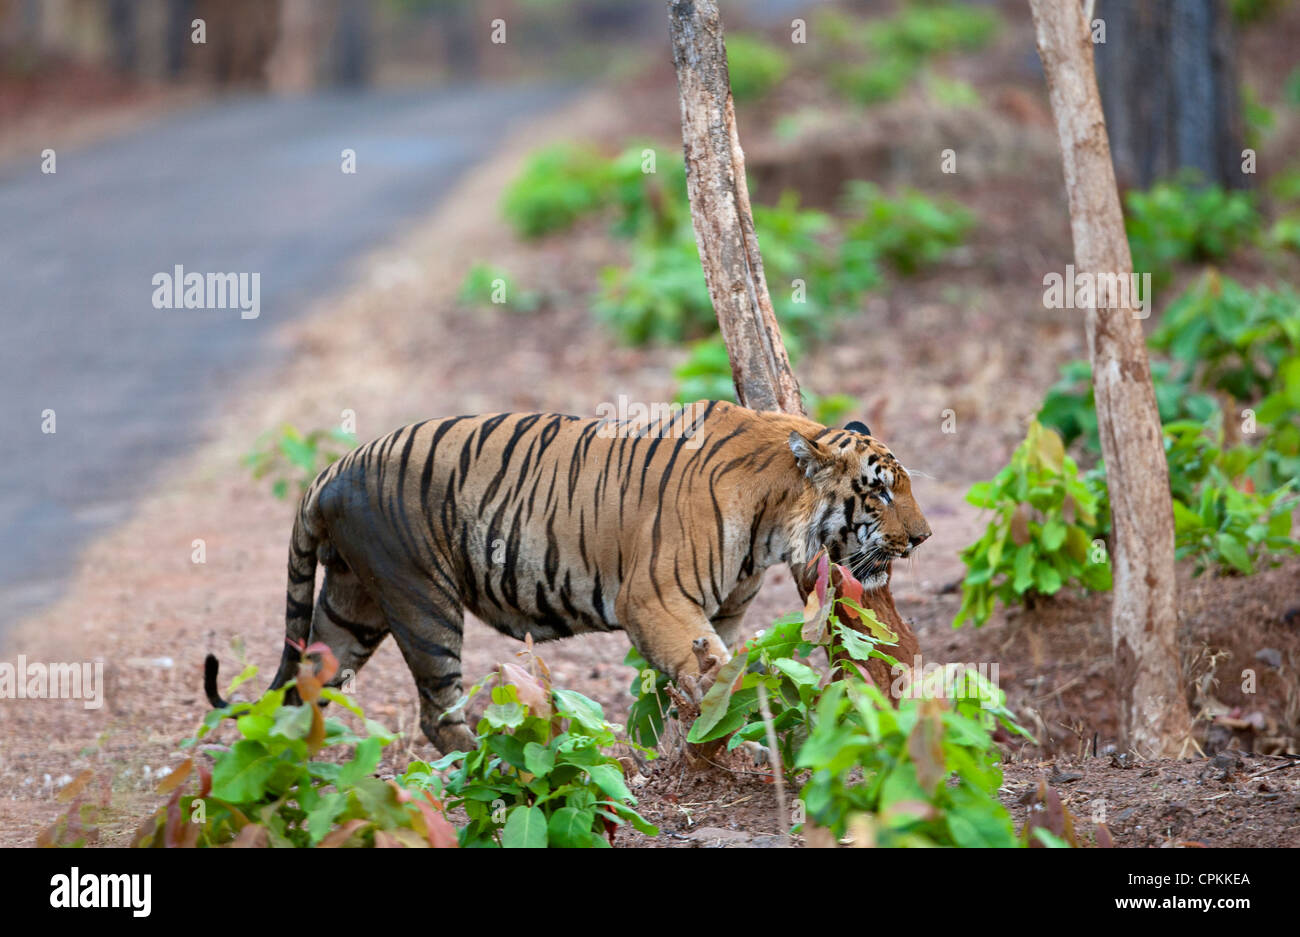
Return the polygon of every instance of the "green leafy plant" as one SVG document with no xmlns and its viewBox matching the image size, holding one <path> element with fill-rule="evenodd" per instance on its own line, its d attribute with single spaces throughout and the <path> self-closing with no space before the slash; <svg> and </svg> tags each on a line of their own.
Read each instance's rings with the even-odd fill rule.
<svg viewBox="0 0 1300 937">
<path fill-rule="evenodd" d="M 860 672 L 853 663 L 879 659 L 893 666 L 898 662 L 877 646 L 895 644 L 898 637 L 880 623 L 873 612 L 860 606 L 861 587 L 843 567 L 834 566 L 834 574 L 847 594 L 836 596 L 826 583 L 831 571 L 823 554 L 819 589 L 810 596 L 806 614 L 784 617 L 749 641 L 723 669 L 702 701 L 700 715 L 691 726 L 686 739 L 696 745 L 728 737 L 728 747 L 733 749 L 745 742 L 765 742 L 766 726 L 760 715 L 759 686 L 765 691 L 784 765 L 793 767 L 797 752 L 809 734 L 813 708 L 826 680 L 811 664 L 811 654 L 820 649 L 836 661 L 835 668 L 854 675 Z M 846 620 L 859 622 L 862 630 L 855 630 Z"/>
<path fill-rule="evenodd" d="M 1190 388 L 1206 388 L 1225 398 L 1225 416 L 1249 415 L 1244 408 L 1250 409 L 1259 428 L 1247 427 L 1245 434 L 1259 433 L 1260 458 L 1250 460 L 1250 475 L 1262 490 L 1275 489 L 1300 475 L 1300 297 L 1290 287 L 1249 289 L 1211 270 L 1169 307 L 1149 341 L 1154 349 L 1168 354 L 1180 365 L 1179 379 Z M 1203 414 L 1192 410 L 1185 417 L 1207 421 Z"/>
<path fill-rule="evenodd" d="M 1251 290 L 1211 269 L 1174 301 L 1164 313 L 1159 326 L 1149 338 L 1149 346 L 1180 361 L 1188 380 L 1201 387 L 1221 391 L 1240 401 L 1257 400 L 1273 388 L 1283 362 L 1300 355 L 1300 298 L 1289 286 L 1274 290 L 1264 286 Z"/>
<path fill-rule="evenodd" d="M 1099 459 L 1101 454 L 1090 365 L 1086 360 L 1073 360 L 1061 366 L 1061 377 L 1049 390 L 1037 415 L 1038 422 L 1060 435 L 1067 448 L 1078 439 L 1084 452 L 1094 459 Z M 1158 409 L 1162 423 L 1186 419 L 1207 421 L 1220 414 L 1220 404 L 1214 395 L 1193 390 L 1184 378 L 1178 377 L 1179 369 L 1168 361 L 1152 360 L 1150 364 L 1152 381 Z"/>
<path fill-rule="evenodd" d="M 839 93 L 851 101 L 864 106 L 869 106 L 897 98 L 921 72 L 921 64 L 915 56 L 897 52 L 886 52 L 872 57 L 869 61 L 839 65 L 831 72 L 831 83 Z"/>
<path fill-rule="evenodd" d="M 1066 454 L 1060 436 L 1035 421 L 1008 464 L 991 481 L 974 484 L 966 495 L 969 502 L 994 514 L 982 537 L 961 553 L 968 572 L 962 584 L 963 597 L 954 628 L 969 620 L 980 626 L 991 616 L 995 599 L 1007 605 L 1034 601 L 1036 596 L 1051 596 L 1072 582 L 1097 591 L 1107 591 L 1112 583 L 1108 552 L 1093 545 L 1105 516 L 1099 512 L 1102 496 L 1091 478 L 1080 478 L 1076 463 Z"/>
<path fill-rule="evenodd" d="M 211 771 L 200 761 L 189 758 L 159 784 L 159 793 L 171 795 L 165 805 L 143 823 L 134 840 L 134 846 L 208 847 L 217 846 L 325 847 L 352 846 L 454 847 L 457 838 L 439 800 L 428 792 L 413 793 L 397 784 L 374 776 L 383 748 L 396 738 L 381 725 L 365 718 L 360 707 L 340 691 L 324 686 L 337 671 L 337 661 L 324 643 L 303 648 L 303 655 L 319 660 L 314 668 L 300 667 L 297 679 L 251 703 L 237 702 L 208 714 L 195 737 L 184 743 L 188 748 L 227 718 L 234 718 L 241 740 L 217 751 Z M 320 707 L 331 700 L 355 714 L 366 729 L 358 733 L 339 720 L 324 718 Z M 294 687 L 304 701 L 302 705 L 284 705 L 284 695 Z M 256 674 L 256 667 L 246 668 L 231 685 L 229 692 Z"/>
<path fill-rule="evenodd" d="M 731 34 L 726 38 L 728 68 L 732 93 L 737 102 L 750 102 L 763 97 L 785 77 L 790 67 L 789 56 L 779 47 L 761 38 L 744 34 Z"/>
<path fill-rule="evenodd" d="M 660 149 L 649 142 L 627 145 L 610 163 L 609 170 L 612 181 L 612 200 L 618 214 L 612 231 L 619 237 L 636 237 L 665 244 L 679 237 L 681 230 L 691 228 L 684 163 L 673 149 L 669 159 L 661 161 L 658 157 Z"/>
<path fill-rule="evenodd" d="M 1273 198 L 1282 203 L 1300 203 L 1300 167 L 1293 166 L 1272 176 L 1268 182 L 1268 189 Z M 1300 68 L 1296 71 L 1300 75 Z"/>
<path fill-rule="evenodd" d="M 995 796 L 1001 783 L 1000 753 L 989 731 L 993 723 L 1027 737 L 1006 709 L 1001 692 L 972 671 L 965 673 L 951 703 L 942 702 L 940 687 L 921 678 L 919 697 L 902 699 L 896 708 L 871 679 L 865 665 L 874 658 L 894 668 L 898 663 L 883 650 L 898 640 L 861 602 L 862 587 L 843 566 L 830 564 L 824 553 L 818 557 L 816 580 L 802 615 L 783 619 L 745 644 L 721 670 L 703 700 L 687 740 L 701 744 L 729 737 L 728 747 L 767 738 L 767 725 L 760 713 L 765 699 L 783 764 L 804 779 L 800 793 L 810 826 L 827 830 L 837 839 L 849 834 L 882 846 L 939 845 L 1012 847 L 1018 844 L 1010 818 Z M 827 674 L 815 669 L 810 656 L 823 649 L 832 666 Z"/>
<path fill-rule="evenodd" d="M 1162 182 L 1145 191 L 1130 191 L 1126 197 L 1126 226 L 1135 272 L 1151 274 L 1153 283 L 1158 286 L 1169 283 L 1174 265 L 1186 262 L 1219 260 L 1228 256 L 1239 247 L 1256 239 L 1262 223 L 1252 195 L 1246 192 L 1226 190 L 1219 186 L 1199 184 L 1195 177 L 1183 176 L 1177 180 Z"/>
<path fill-rule="evenodd" d="M 1243 84 L 1240 91 L 1242 121 L 1244 125 L 1243 132 L 1243 144 L 1252 149 L 1258 149 L 1276 124 L 1276 116 L 1273 110 L 1265 105 L 1251 86 Z"/>
<path fill-rule="evenodd" d="M 657 748 L 667 720 L 673 713 L 673 705 L 667 689 L 671 682 L 667 676 L 653 669 L 635 647 L 630 647 L 623 664 L 636 668 L 637 673 L 628 689 L 634 700 L 629 708 L 627 727 L 628 736 L 636 743 L 648 749 Z"/>
<path fill-rule="evenodd" d="M 490 687 L 491 700 L 477 726 L 478 749 L 469 753 L 454 752 L 432 764 L 414 762 L 402 777 L 402 785 L 425 789 L 448 801 L 449 809 L 463 808 L 470 821 L 460 832 L 460 844 L 466 847 L 608 847 L 619 826 L 629 824 L 650 837 L 659 831 L 635 811 L 636 800 L 627 787 L 620 762 L 601 750 L 622 743 L 599 704 L 576 692 L 553 687 L 546 666 L 534 656 L 535 672 L 507 662 L 472 689 L 469 698 Z"/>
<path fill-rule="evenodd" d="M 604 209 L 612 195 L 612 180 L 608 161 L 592 148 L 570 144 L 558 144 L 538 151 L 530 157 L 522 172 L 506 189 L 502 204 L 503 213 L 521 237 L 535 238 L 571 227 L 580 217 Z"/>
<path fill-rule="evenodd" d="M 914 190 L 907 189 L 895 198 L 886 197 L 872 182 L 852 181 L 847 185 L 843 203 L 854 219 L 846 228 L 844 244 L 848 252 L 885 259 L 901 274 L 910 275 L 922 268 L 942 260 L 951 249 L 960 245 L 973 225 L 973 216 L 969 211 L 953 203 L 936 201 Z M 852 257 L 841 253 L 844 264 L 852 263 Z"/>
<path fill-rule="evenodd" d="M 498 305 L 517 312 L 533 312 L 540 306 L 541 298 L 537 292 L 517 289 L 512 277 L 503 269 L 488 264 L 478 263 L 471 267 L 462 283 L 457 299 L 463 306 L 486 307 Z"/>
<path fill-rule="evenodd" d="M 1019 845 L 1011 818 L 996 796 L 1002 782 L 1000 753 L 986 725 L 988 714 L 974 698 L 958 698 L 949 705 L 938 699 L 904 700 L 896 710 L 875 685 L 849 680 L 830 684 L 817 702 L 812 731 L 797 757 L 796 766 L 811 773 L 801 792 L 809 824 L 825 828 L 837 839 L 852 834 L 855 845 L 888 847 L 937 846 L 1014 848 Z M 1007 726 L 1018 728 L 1003 711 L 998 718 Z"/>
<path fill-rule="evenodd" d="M 1270 246 L 1279 250 L 1285 250 L 1300 253 L 1300 213 L 1293 212 L 1277 219 L 1269 229 L 1267 239 Z"/>
<path fill-rule="evenodd" d="M 1177 559 L 1193 559 L 1195 576 L 1214 566 L 1251 576 L 1260 565 L 1276 565 L 1276 555 L 1300 553 L 1300 543 L 1291 537 L 1292 512 L 1300 502 L 1294 479 L 1270 492 L 1256 493 L 1253 482 L 1246 477 L 1252 461 L 1260 458 L 1261 450 L 1243 445 L 1226 450 L 1209 437 L 1202 423 L 1189 421 L 1165 425 L 1165 445 L 1172 487 Z"/>
<path fill-rule="evenodd" d="M 735 402 L 734 384 L 727 350 L 721 335 L 716 334 L 711 337 L 692 343 L 688 356 L 673 372 L 679 384 L 674 401 L 684 404 L 703 399 L 714 399 Z"/>
<path fill-rule="evenodd" d="M 866 41 L 879 52 L 900 52 L 919 58 L 959 51 L 973 51 L 984 47 L 996 33 L 1001 22 L 993 10 L 964 3 L 905 4 L 896 16 L 870 22 L 865 29 Z"/>
<path fill-rule="evenodd" d="M 786 193 L 775 206 L 754 205 L 755 230 L 763 247 L 765 272 L 772 291 L 773 306 L 788 341 L 796 349 L 801 340 L 825 337 L 839 312 L 852 306 L 864 291 L 880 282 L 872 244 L 865 242 L 834 249 L 840 235 L 834 222 L 826 213 L 801 209 L 794 193 Z M 596 315 L 631 345 L 652 342 L 671 343 L 701 338 L 715 332 L 716 322 L 688 215 L 684 211 L 671 235 L 638 236 L 632 243 L 631 262 L 626 268 L 610 267 L 602 273 L 602 289 L 592 305 Z"/>
<path fill-rule="evenodd" d="M 593 312 L 627 344 L 672 343 L 706 336 L 716 328 L 713 310 L 694 238 L 688 228 L 681 228 L 678 236 L 667 242 L 640 238 L 633 243 L 630 263 L 626 268 L 609 267 L 602 271 L 600 292 L 593 302 Z"/>
<path fill-rule="evenodd" d="M 831 68 L 831 82 L 842 95 L 858 103 L 869 105 L 893 99 L 903 92 L 924 70 L 928 59 L 959 51 L 973 51 L 987 44 L 999 28 L 999 19 L 993 11 L 956 3 L 906 4 L 894 17 L 875 19 L 861 26 L 846 17 L 822 16 L 817 23 L 820 32 L 824 21 L 831 29 L 826 34 L 836 54 Z M 966 91 L 931 87 L 942 104 L 969 103 L 970 97 Z"/>
<path fill-rule="evenodd" d="M 265 433 L 258 438 L 252 451 L 245 455 L 241 461 L 250 469 L 254 479 L 261 479 L 269 475 L 274 476 L 271 489 L 275 497 L 283 499 L 288 496 L 291 486 L 300 495 L 305 492 L 310 484 L 322 470 L 358 444 L 355 435 L 339 428 L 319 429 L 304 434 L 291 424 L 285 423 L 278 431 Z"/>
</svg>

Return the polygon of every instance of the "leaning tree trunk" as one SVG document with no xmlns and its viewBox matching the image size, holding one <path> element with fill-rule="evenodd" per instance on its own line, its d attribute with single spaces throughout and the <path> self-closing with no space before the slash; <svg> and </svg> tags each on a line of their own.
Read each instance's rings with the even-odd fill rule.
<svg viewBox="0 0 1300 937">
<path fill-rule="evenodd" d="M 1142 331 L 1132 300 L 1124 309 L 1121 297 L 1111 295 L 1111 274 L 1127 279 L 1132 269 L 1105 125 L 1092 64 L 1091 44 L 1078 0 L 1029 0 L 1062 154 L 1077 269 L 1099 275 L 1095 308 L 1086 311 L 1086 331 L 1092 367 L 1099 432 L 1108 480 L 1112 517 L 1114 587 L 1111 618 L 1122 731 L 1125 744 L 1145 756 L 1178 756 L 1190 738 L 1190 717 L 1180 672 L 1175 597 L 1174 528 L 1171 497 L 1161 431 Z"/>
<path fill-rule="evenodd" d="M 1235 30 L 1226 0 L 1097 0 L 1093 17 L 1104 22 L 1105 42 L 1095 44 L 1097 74 L 1117 173 L 1123 185 L 1145 188 L 1184 169 L 1196 170 L 1206 181 L 1233 187 L 1247 186 L 1249 177 L 1241 172 L 1242 128 L 1235 63 Z"/>
<path fill-rule="evenodd" d="M 792 372 L 766 284 L 754 226 L 730 86 L 722 24 L 715 0 L 669 0 L 670 34 L 679 89 L 687 184 L 695 233 L 706 282 L 728 352 L 738 400 L 745 407 L 804 415 L 799 386 Z M 910 663 L 920 652 L 914 634 L 896 611 L 888 585 L 864 595 L 864 604 L 875 612 L 880 621 L 900 636 L 897 659 Z M 878 661 L 870 674 L 887 694 L 890 690 L 889 673 Z M 803 597 L 812 586 L 806 570 L 791 570 Z"/>
</svg>

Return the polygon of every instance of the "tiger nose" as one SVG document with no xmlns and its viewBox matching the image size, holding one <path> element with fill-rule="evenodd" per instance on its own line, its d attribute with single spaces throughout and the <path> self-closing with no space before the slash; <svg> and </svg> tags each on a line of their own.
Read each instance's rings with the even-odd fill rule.
<svg viewBox="0 0 1300 937">
<path fill-rule="evenodd" d="M 923 533 L 910 536 L 909 541 L 910 546 L 914 548 L 918 546 L 923 542 L 930 537 L 931 533 L 927 531 Z"/>
</svg>

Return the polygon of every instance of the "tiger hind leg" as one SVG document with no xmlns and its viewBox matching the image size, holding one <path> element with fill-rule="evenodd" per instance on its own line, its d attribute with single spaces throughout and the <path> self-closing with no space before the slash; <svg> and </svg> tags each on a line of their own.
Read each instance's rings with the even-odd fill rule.
<svg viewBox="0 0 1300 937">
<path fill-rule="evenodd" d="M 345 686 L 354 678 L 378 648 L 389 632 L 388 624 L 378 604 L 366 589 L 358 576 L 338 559 L 328 565 L 321 591 L 315 605 L 309 643 L 322 642 L 329 646 L 338 661 L 338 670 L 329 682 L 329 686 Z"/>
<path fill-rule="evenodd" d="M 454 751 L 471 751 L 477 748 L 477 740 L 466 724 L 463 707 L 448 713 L 461 700 L 462 692 L 461 652 L 463 639 L 464 611 L 449 579 L 435 571 L 432 577 L 400 577 L 381 587 L 380 601 L 392 633 L 416 682 L 420 709 L 420 726 L 429 741 L 445 754 Z"/>
</svg>

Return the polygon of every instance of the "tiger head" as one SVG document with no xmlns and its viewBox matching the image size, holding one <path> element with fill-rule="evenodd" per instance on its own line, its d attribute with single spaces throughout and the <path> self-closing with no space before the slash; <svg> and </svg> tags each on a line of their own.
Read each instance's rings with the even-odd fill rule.
<svg viewBox="0 0 1300 937">
<path fill-rule="evenodd" d="M 789 447 L 806 482 L 797 513 L 796 529 L 792 533 L 792 561 L 804 564 L 825 546 L 832 561 L 844 565 L 868 588 L 879 588 L 887 583 L 888 565 L 893 559 L 906 557 L 932 533 L 913 496 L 909 475 L 889 449 L 874 437 L 863 423 L 852 422 L 843 429 L 825 429 L 811 436 L 796 430 L 789 434 Z"/>
</svg>

